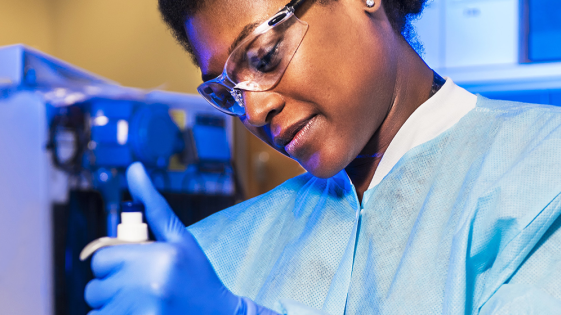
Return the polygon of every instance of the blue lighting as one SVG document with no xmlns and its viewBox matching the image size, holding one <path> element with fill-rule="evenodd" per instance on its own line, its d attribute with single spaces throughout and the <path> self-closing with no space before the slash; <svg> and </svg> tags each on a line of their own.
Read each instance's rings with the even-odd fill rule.
<svg viewBox="0 0 561 315">
<path fill-rule="evenodd" d="M 529 3 L 529 59 L 533 61 L 542 61 L 561 60 L 561 8 L 559 0 L 530 0 Z"/>
</svg>

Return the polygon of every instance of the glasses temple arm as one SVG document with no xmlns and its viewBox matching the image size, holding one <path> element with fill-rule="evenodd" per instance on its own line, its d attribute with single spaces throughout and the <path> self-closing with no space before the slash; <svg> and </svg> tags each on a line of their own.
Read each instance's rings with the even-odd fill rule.
<svg viewBox="0 0 561 315">
<path fill-rule="evenodd" d="M 292 8 L 296 9 L 306 0 L 292 0 L 285 6 L 288 7 L 294 7 Z"/>
</svg>

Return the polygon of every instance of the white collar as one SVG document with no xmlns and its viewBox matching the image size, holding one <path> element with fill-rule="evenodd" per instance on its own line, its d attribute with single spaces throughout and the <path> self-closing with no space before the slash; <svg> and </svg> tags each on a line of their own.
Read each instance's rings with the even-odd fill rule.
<svg viewBox="0 0 561 315">
<path fill-rule="evenodd" d="M 433 139 L 451 127 L 476 106 L 477 96 L 456 85 L 451 79 L 447 78 L 445 83 L 438 92 L 418 107 L 402 126 L 389 145 L 376 170 L 368 189 L 372 188 L 379 184 L 382 180 L 408 151 L 415 147 Z"/>
</svg>

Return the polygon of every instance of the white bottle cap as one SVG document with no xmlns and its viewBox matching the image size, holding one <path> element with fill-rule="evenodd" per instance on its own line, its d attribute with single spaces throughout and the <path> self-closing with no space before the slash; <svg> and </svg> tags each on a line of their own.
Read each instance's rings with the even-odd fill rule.
<svg viewBox="0 0 561 315">
<path fill-rule="evenodd" d="M 121 212 L 121 224 L 118 225 L 117 230 L 117 238 L 120 240 L 132 242 L 140 242 L 148 240 L 148 229 L 147 224 L 143 223 L 142 218 L 142 212 Z"/>
</svg>

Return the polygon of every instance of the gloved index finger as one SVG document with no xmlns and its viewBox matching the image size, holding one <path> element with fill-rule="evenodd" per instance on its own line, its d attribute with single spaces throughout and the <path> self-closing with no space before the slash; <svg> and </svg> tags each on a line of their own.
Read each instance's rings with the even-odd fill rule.
<svg viewBox="0 0 561 315">
<path fill-rule="evenodd" d="M 150 244 L 121 244 L 123 245 L 118 245 L 102 248 L 95 252 L 92 258 L 91 267 L 95 277 L 101 279 L 106 278 L 119 271 L 125 262 L 129 261 L 133 261 L 137 259 L 141 259 L 142 252 L 140 252 L 141 246 L 145 246 Z"/>
<path fill-rule="evenodd" d="M 135 162 L 128 167 L 127 172 L 127 181 L 130 192 L 134 199 L 142 202 L 146 206 L 145 214 L 148 225 L 150 226 L 155 236 L 158 241 L 164 241 L 177 242 L 181 241 L 184 236 L 186 231 L 185 227 L 170 208 L 166 201 L 155 188 L 141 163 Z"/>
<path fill-rule="evenodd" d="M 91 268 L 93 273 L 95 277 L 101 279 L 105 278 L 109 276 L 120 269 L 124 262 L 122 258 L 118 253 L 114 251 L 113 247 L 107 247 L 97 250 L 93 255 L 91 262 Z"/>
</svg>

